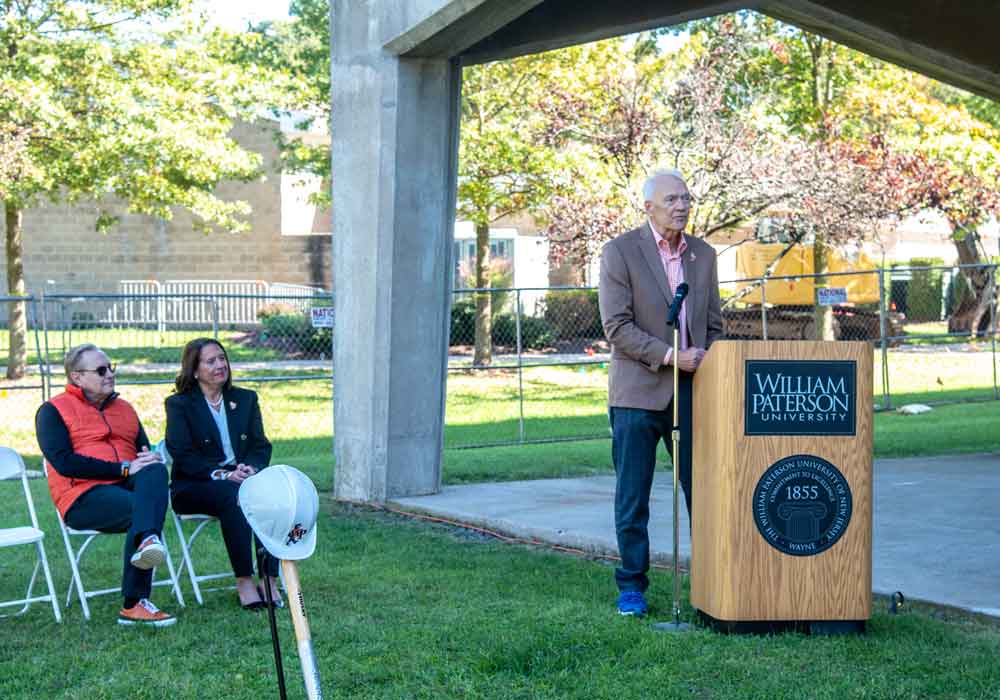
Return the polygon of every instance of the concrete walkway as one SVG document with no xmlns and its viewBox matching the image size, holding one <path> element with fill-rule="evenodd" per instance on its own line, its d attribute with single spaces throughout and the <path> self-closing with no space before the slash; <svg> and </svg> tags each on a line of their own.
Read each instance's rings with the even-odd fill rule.
<svg viewBox="0 0 1000 700">
<path fill-rule="evenodd" d="M 874 468 L 873 590 L 884 595 L 900 590 L 909 599 L 919 599 L 1000 617 L 1000 453 L 949 457 L 876 460 Z M 612 505 L 615 478 L 609 476 L 529 481 L 446 487 L 442 493 L 432 496 L 396 499 L 395 505 L 486 527 L 506 533 L 601 553 L 616 553 Z M 669 563 L 672 549 L 672 506 L 670 472 L 658 473 L 652 496 L 651 542 L 654 559 Z M 681 559 L 685 564 L 691 553 L 686 511 L 681 505 Z"/>
</svg>

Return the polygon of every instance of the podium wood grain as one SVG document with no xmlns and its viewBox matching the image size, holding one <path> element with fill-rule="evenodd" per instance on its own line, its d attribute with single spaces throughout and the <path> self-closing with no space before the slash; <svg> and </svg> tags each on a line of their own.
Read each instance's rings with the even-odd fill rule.
<svg viewBox="0 0 1000 700">
<path fill-rule="evenodd" d="M 721 341 L 714 344 L 695 376 L 693 419 L 693 509 L 691 575 L 691 605 L 721 621 L 868 620 L 871 616 L 872 430 L 872 346 L 862 342 L 776 341 Z M 856 436 L 745 436 L 744 431 L 744 369 L 746 360 L 854 360 L 857 364 Z M 788 556 L 769 545 L 758 531 L 753 518 L 753 492 L 762 474 L 779 459 L 796 454 L 811 454 L 827 460 L 839 469 L 848 482 L 853 498 L 853 512 L 847 531 L 830 549 L 813 556 Z"/>
</svg>

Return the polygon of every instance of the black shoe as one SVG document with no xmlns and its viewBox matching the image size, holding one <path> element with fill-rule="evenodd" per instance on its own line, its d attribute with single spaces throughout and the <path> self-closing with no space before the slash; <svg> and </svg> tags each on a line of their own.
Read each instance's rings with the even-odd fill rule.
<svg viewBox="0 0 1000 700">
<path fill-rule="evenodd" d="M 261 598 L 261 607 L 267 607 L 267 599 L 264 590 L 259 584 L 257 587 L 258 593 Z M 280 609 L 285 608 L 285 603 L 283 599 L 278 598 L 273 601 L 273 607 Z"/>
<path fill-rule="evenodd" d="M 240 603 L 241 608 L 244 610 L 252 611 L 256 612 L 266 608 L 266 602 L 263 600 L 259 600 L 248 603 Z"/>
</svg>

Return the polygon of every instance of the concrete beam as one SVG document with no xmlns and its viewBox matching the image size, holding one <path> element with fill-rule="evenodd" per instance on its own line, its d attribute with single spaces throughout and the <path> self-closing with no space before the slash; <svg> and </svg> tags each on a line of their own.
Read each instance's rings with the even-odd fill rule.
<svg viewBox="0 0 1000 700">
<path fill-rule="evenodd" d="M 807 0 L 781 0 L 762 4 L 760 11 L 773 17 L 873 56 L 992 99 L 1000 101 L 1000 52 L 996 48 L 996 32 L 1000 24 L 1000 4 L 995 0 L 960 3 L 916 2 L 871 3 L 854 0 L 814 2 Z"/>
<path fill-rule="evenodd" d="M 456 172 L 460 70 L 457 61 L 401 58 L 384 51 L 382 38 L 406 8 L 383 3 L 335 0 L 331 25 L 333 98 L 332 107 L 333 226 L 336 327 L 334 334 L 335 493 L 338 498 L 379 503 L 390 497 L 434 493 L 440 488 Z"/>
<path fill-rule="evenodd" d="M 651 29 L 672 25 L 746 8 L 757 3 L 744 0 L 632 0 L 628 2 L 608 2 L 604 0 L 545 0 L 504 27 L 466 50 L 462 56 L 463 66 L 546 51 Z"/>
<path fill-rule="evenodd" d="M 458 55 L 474 44 L 489 36 L 510 22 L 542 2 L 541 0 L 451 0 L 430 16 L 406 30 L 386 43 L 385 48 L 392 53 L 409 57 L 450 58 Z"/>
</svg>

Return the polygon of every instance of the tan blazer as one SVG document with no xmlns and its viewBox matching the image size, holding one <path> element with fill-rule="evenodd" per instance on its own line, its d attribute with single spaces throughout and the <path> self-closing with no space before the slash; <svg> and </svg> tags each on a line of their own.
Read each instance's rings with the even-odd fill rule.
<svg viewBox="0 0 1000 700">
<path fill-rule="evenodd" d="M 651 228 L 648 223 L 608 241 L 602 251 L 599 290 L 600 311 L 605 334 L 611 345 L 611 360 L 609 374 L 609 406 L 664 410 L 674 395 L 672 366 L 662 364 L 668 349 L 672 345 L 673 333 L 667 322 L 672 296 Z M 723 335 L 715 249 L 700 239 L 684 235 L 688 247 L 681 261 L 689 292 L 684 304 L 690 346 L 706 348 Z"/>
</svg>

